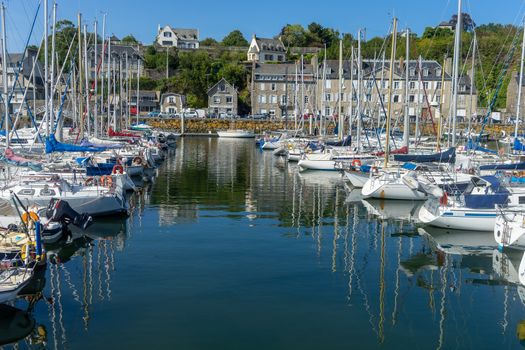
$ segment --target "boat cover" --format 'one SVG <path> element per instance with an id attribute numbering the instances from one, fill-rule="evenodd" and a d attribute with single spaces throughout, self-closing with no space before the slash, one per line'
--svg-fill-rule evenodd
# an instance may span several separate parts
<path id="1" fill-rule="evenodd" d="M 110 127 L 108 130 L 108 136 L 113 137 L 130 137 L 139 138 L 142 136 L 133 133 L 119 132 L 115 131 Z"/>
<path id="2" fill-rule="evenodd" d="M 480 151 L 486 153 L 496 154 L 498 153 L 494 150 L 492 150 L 482 147 L 479 145 L 473 142 L 472 139 L 469 139 L 467 143 L 466 148 L 469 150 Z"/>
<path id="3" fill-rule="evenodd" d="M 90 147 L 78 145 L 62 143 L 56 140 L 55 135 L 51 134 L 47 139 L 46 137 L 45 149 L 46 153 L 61 152 L 98 152 L 105 151 L 107 148 L 95 147 Z"/>
<path id="4" fill-rule="evenodd" d="M 389 154 L 395 155 L 398 154 L 407 154 L 408 152 L 408 147 L 404 146 L 403 147 L 393 150 L 391 150 Z M 380 156 L 384 156 L 385 152 L 383 151 L 381 151 L 376 153 L 373 155 Z"/>
<path id="5" fill-rule="evenodd" d="M 350 146 L 352 140 L 351 135 L 348 135 L 344 140 L 340 141 L 326 141 L 325 144 L 329 146 Z"/>
<path id="6" fill-rule="evenodd" d="M 28 167 L 35 171 L 41 171 L 42 169 L 42 164 L 41 164 L 30 159 L 25 158 L 20 156 L 17 156 L 12 149 L 8 148 L 4 151 L 4 155 L 0 157 L 2 160 L 8 163 L 16 166 L 27 167 Z"/>
<path id="7" fill-rule="evenodd" d="M 479 166 L 480 171 L 481 170 L 525 170 L 525 162 L 519 162 L 521 163 L 499 164 L 491 164 Z"/>
<path id="8" fill-rule="evenodd" d="M 475 186 L 471 187 L 469 191 L 469 188 L 464 195 L 465 205 L 467 208 L 478 209 L 494 209 L 496 205 L 504 205 L 508 203 L 509 192 L 507 188 L 505 188 L 495 176 L 485 176 L 478 178 L 472 178 L 473 183 L 477 182 L 481 179 L 489 183 L 493 193 L 476 194 L 472 194 L 472 190 Z"/>
<path id="9" fill-rule="evenodd" d="M 398 154 L 394 155 L 394 160 L 402 162 L 427 163 L 431 162 L 448 163 L 454 163 L 456 158 L 456 151 L 455 147 L 452 147 L 446 151 L 440 153 L 430 154 Z"/>
<path id="10" fill-rule="evenodd" d="M 99 144 L 91 142 L 87 139 L 82 139 L 80 143 L 81 146 L 90 147 L 102 148 L 111 149 L 118 149 L 124 147 L 123 145 L 119 144 Z"/>
<path id="11" fill-rule="evenodd" d="M 513 149 L 516 151 L 525 151 L 525 145 L 524 145 L 516 138 L 514 141 Z"/>

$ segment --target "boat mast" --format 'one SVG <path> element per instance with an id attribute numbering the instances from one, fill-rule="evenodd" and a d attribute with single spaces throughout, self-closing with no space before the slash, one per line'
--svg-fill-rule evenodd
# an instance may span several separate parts
<path id="1" fill-rule="evenodd" d="M 409 78 L 410 56 L 410 30 L 407 28 L 405 32 L 406 34 L 406 55 L 405 60 L 406 58 L 405 71 L 405 115 L 404 119 L 403 140 L 403 146 L 409 148 Z"/>
<path id="2" fill-rule="evenodd" d="M 140 80 L 140 56 L 138 56 L 137 61 L 137 81 L 136 100 L 136 119 L 137 121 L 136 123 L 138 126 L 139 122 L 139 116 L 140 112 L 139 103 Z M 181 119 L 181 133 L 183 133 L 183 127 L 184 119 L 183 115 L 184 113 L 182 110 Z"/>
<path id="3" fill-rule="evenodd" d="M 381 93 L 384 87 L 384 81 L 385 61 L 385 54 L 386 48 L 382 53 L 381 73 L 380 85 L 380 89 L 379 95 L 380 93 L 379 100 L 379 108 L 377 122 L 377 128 L 381 128 L 381 112 L 383 112 L 383 109 L 381 105 Z"/>
<path id="4" fill-rule="evenodd" d="M 461 38 L 462 24 L 462 0 L 458 0 L 458 10 L 456 28 L 455 36 L 454 55 L 454 67 L 453 82 L 452 89 L 453 87 L 452 106 L 452 147 L 456 147 L 456 132 L 457 110 L 458 79 L 459 71 L 460 49 Z"/>
<path id="5" fill-rule="evenodd" d="M 1 8 L 2 30 L 2 69 L 3 91 L 4 113 L 5 128 L 6 136 L 6 149 L 10 147 L 9 132 L 9 111 L 8 96 L 8 92 L 7 81 L 8 83 L 7 74 L 7 61 L 6 36 L 5 13 L 5 6 L 3 2 Z M 45 10 L 47 10 L 47 0 L 45 2 Z"/>
<path id="6" fill-rule="evenodd" d="M 108 43 L 107 68 L 107 107 L 106 105 L 107 111 L 107 130 L 109 131 L 110 124 L 111 102 L 111 41 L 109 37 L 109 35 L 107 39 Z"/>
<path id="7" fill-rule="evenodd" d="M 95 64 L 93 68 L 95 72 L 94 87 L 94 125 L 94 136 L 98 138 L 98 107 L 99 109 L 98 102 L 98 64 L 99 60 L 98 55 L 98 40 L 97 25 L 98 23 L 95 19 L 94 24 L 94 44 L 93 42 L 94 50 Z"/>
<path id="8" fill-rule="evenodd" d="M 342 58 L 343 52 L 343 45 L 342 40 L 339 40 L 339 76 L 338 99 L 338 139 L 341 140 L 343 139 L 344 131 L 342 111 L 342 100 L 341 96 L 342 94 L 343 72 Z"/>
<path id="9" fill-rule="evenodd" d="M 422 115 L 423 96 L 421 94 L 422 86 L 423 82 L 422 77 L 422 59 L 421 54 L 418 59 L 418 81 L 417 104 L 417 109 L 415 123 L 415 130 L 414 132 L 416 149 L 418 147 L 417 146 L 420 134 L 419 129 L 419 125 L 420 119 Z"/>
<path id="10" fill-rule="evenodd" d="M 326 47 L 326 42 L 324 48 L 323 70 L 322 74 L 323 74 L 322 80 L 321 97 L 321 101 L 320 122 L 320 136 L 323 137 L 325 136 L 324 125 L 324 115 L 325 103 L 324 105 L 325 99 L 326 77 L 326 56 L 327 52 Z"/>
<path id="11" fill-rule="evenodd" d="M 101 69 L 101 83 L 100 106 L 100 131 L 102 134 L 103 130 L 103 126 L 104 104 L 104 94 L 105 76 L 104 72 L 106 55 L 105 34 L 106 19 L 106 15 L 104 12 L 103 16 L 102 29 L 102 46 Z"/>
<path id="12" fill-rule="evenodd" d="M 82 93 L 83 85 L 82 62 L 82 46 L 81 23 L 81 13 L 78 13 L 78 29 L 77 27 L 78 33 L 78 68 L 79 82 L 78 86 L 79 96 L 79 135 L 82 136 L 84 128 L 83 123 L 83 117 L 84 113 L 83 104 L 83 98 Z"/>
<path id="13" fill-rule="evenodd" d="M 116 84 L 117 80 L 116 73 L 116 55 L 114 55 L 113 60 L 112 66 L 113 82 L 113 129 L 117 131 L 116 116 L 116 111 L 117 107 L 116 100 Z"/>
<path id="14" fill-rule="evenodd" d="M 298 104 L 298 70 L 297 63 L 296 61 L 295 68 L 295 100 L 294 107 L 295 111 L 294 116 L 294 129 L 297 133 L 297 124 Z"/>
<path id="15" fill-rule="evenodd" d="M 515 128 L 514 137 L 517 138 L 518 134 L 518 121 L 520 120 L 521 104 L 522 89 L 523 81 L 523 71 L 524 67 L 525 51 L 525 19 L 524 17 L 523 34 L 522 49 L 521 53 L 520 70 L 519 80 L 518 91 L 517 105 L 516 114 Z"/>
<path id="16" fill-rule="evenodd" d="M 438 153 L 440 150 L 440 143 L 442 135 L 443 123 L 443 112 L 442 114 L 443 108 L 444 92 L 445 70 L 444 68 L 446 64 L 446 55 L 444 55 L 443 64 L 441 71 L 441 88 L 440 93 L 439 108 L 440 116 L 438 126 L 437 145 L 436 149 Z"/>
<path id="17" fill-rule="evenodd" d="M 472 55 L 471 79 L 470 90 L 470 115 L 466 116 L 468 117 L 468 132 L 467 136 L 469 140 L 471 138 L 472 124 L 472 113 L 474 104 L 473 101 L 473 89 L 475 82 L 475 64 L 476 42 L 476 33 L 474 32 L 473 42 Z M 518 125 L 516 122 L 516 126 Z"/>
<path id="18" fill-rule="evenodd" d="M 397 24 L 397 18 L 394 17 L 393 20 L 392 38 L 391 49 L 391 54 L 389 72 L 388 101 L 386 127 L 386 138 L 385 153 L 384 168 L 386 169 L 388 165 L 388 161 L 390 150 L 390 144 L 389 146 L 390 138 L 390 123 L 391 115 L 392 95 L 392 91 L 393 73 L 396 48 Z"/>
<path id="19" fill-rule="evenodd" d="M 57 4 L 55 0 L 53 3 L 53 26 L 51 48 L 51 67 L 50 80 L 51 94 L 49 102 L 46 99 L 46 103 L 49 103 L 49 133 L 54 133 L 54 124 L 55 120 L 54 115 L 54 93 L 55 89 L 54 85 L 55 75 L 55 47 L 56 25 L 56 16 Z"/>
<path id="20" fill-rule="evenodd" d="M 353 81 L 354 77 L 353 73 L 354 69 L 354 48 L 352 45 L 351 49 L 351 53 L 350 72 L 350 94 L 349 101 L 350 99 L 349 110 L 349 135 L 352 135 L 353 113 L 353 106 L 354 86 Z"/>
<path id="21" fill-rule="evenodd" d="M 84 45 L 83 49 L 84 53 L 84 61 L 85 91 L 86 107 L 85 111 L 86 111 L 85 117 L 87 120 L 87 136 L 89 137 L 91 131 L 90 108 L 90 103 L 89 98 L 90 100 L 89 85 L 88 60 L 87 53 L 87 25 L 84 25 Z"/>
<path id="22" fill-rule="evenodd" d="M 362 113 L 361 109 L 362 87 L 362 62 L 361 47 L 362 29 L 359 29 L 358 32 L 357 65 L 358 82 L 357 91 L 357 129 L 356 133 L 357 149 L 357 153 L 360 153 L 361 149 L 361 119 Z"/>

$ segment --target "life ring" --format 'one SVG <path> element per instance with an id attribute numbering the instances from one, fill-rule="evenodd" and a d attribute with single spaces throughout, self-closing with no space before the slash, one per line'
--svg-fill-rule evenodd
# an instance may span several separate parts
<path id="1" fill-rule="evenodd" d="M 133 159 L 133 163 L 137 165 L 142 165 L 143 161 L 144 160 L 140 157 L 138 156 Z"/>
<path id="2" fill-rule="evenodd" d="M 360 167 L 362 164 L 362 162 L 358 159 L 354 159 L 351 164 L 354 167 Z"/>
<path id="3" fill-rule="evenodd" d="M 117 164 L 113 167 L 112 172 L 112 174 L 123 174 L 124 170 L 123 166 L 121 164 Z"/>
<path id="4" fill-rule="evenodd" d="M 85 185 L 88 186 L 92 184 L 93 184 L 94 180 L 94 178 L 92 177 L 88 177 L 85 181 Z"/>

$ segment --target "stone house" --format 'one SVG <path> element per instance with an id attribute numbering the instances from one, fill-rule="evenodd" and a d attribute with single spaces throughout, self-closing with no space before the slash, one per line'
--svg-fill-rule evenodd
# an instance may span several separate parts
<path id="1" fill-rule="evenodd" d="M 192 29 L 174 28 L 168 25 L 162 27 L 158 25 L 156 41 L 157 44 L 163 47 L 175 47 L 181 49 L 199 49 L 199 33 L 198 29 Z"/>
<path id="2" fill-rule="evenodd" d="M 118 77 L 120 67 L 122 67 L 123 80 L 127 78 L 129 69 L 129 74 L 132 79 L 136 79 L 138 71 L 140 70 L 140 75 L 144 76 L 144 60 L 138 46 L 115 44 L 112 43 L 110 48 L 111 50 L 111 64 L 110 68 L 111 70 L 115 69 Z M 96 75 L 98 62 L 95 57 L 95 48 L 94 45 L 88 48 L 88 72 L 90 79 L 94 79 Z M 98 77 L 102 74 L 106 77 L 107 66 L 109 51 L 109 47 L 105 47 L 101 44 L 98 44 L 96 49 L 100 60 L 104 53 L 104 67 L 100 67 Z"/>
<path id="3" fill-rule="evenodd" d="M 267 62 L 284 62 L 286 59 L 286 49 L 284 45 L 280 39 L 273 39 L 259 38 L 254 34 L 251 41 L 247 54 L 247 60 L 250 62 L 266 63 Z"/>
<path id="4" fill-rule="evenodd" d="M 316 77 L 314 73 L 314 65 L 310 64 L 305 64 L 301 67 L 300 62 L 292 63 L 275 64 L 261 63 L 254 64 L 252 75 L 253 76 L 252 87 L 252 114 L 267 114 L 271 117 L 281 118 L 285 116 L 302 115 L 314 114 L 316 109 L 316 94 L 317 88 Z"/>
<path id="5" fill-rule="evenodd" d="M 238 113 L 238 92 L 236 88 L 231 84 L 223 78 L 210 88 L 207 93 L 208 95 L 208 115 L 213 115 L 217 116 L 226 115 L 231 115 L 236 116 Z"/>
<path id="6" fill-rule="evenodd" d="M 175 114 L 182 113 L 185 105 L 185 96 L 180 94 L 174 93 L 165 93 L 161 95 L 160 102 L 160 112 L 163 114 Z"/>

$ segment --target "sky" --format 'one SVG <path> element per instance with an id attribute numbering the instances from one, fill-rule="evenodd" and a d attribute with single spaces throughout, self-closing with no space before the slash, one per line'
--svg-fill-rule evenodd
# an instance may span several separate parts
<path id="1" fill-rule="evenodd" d="M 260 37 L 274 37 L 285 24 L 301 24 L 305 26 L 314 21 L 326 27 L 332 27 L 343 33 L 356 34 L 359 28 L 366 28 L 366 37 L 386 36 L 393 15 L 399 19 L 399 29 L 409 28 L 421 35 L 426 26 L 434 26 L 444 20 L 448 20 L 457 10 L 457 0 L 316 0 L 288 1 L 282 0 L 244 1 L 238 0 L 215 1 L 207 0 L 195 0 L 189 1 L 169 0 L 57 0 L 57 18 L 76 21 L 78 11 L 83 14 L 83 21 L 91 31 L 96 18 L 99 22 L 99 34 L 101 34 L 103 12 L 107 14 L 107 27 L 106 34 L 114 34 L 119 38 L 132 33 L 137 39 L 145 44 L 151 44 L 154 40 L 158 25 L 170 25 L 174 27 L 200 29 L 200 40 L 210 37 L 220 40 L 232 30 L 239 29 L 248 40 L 255 34 Z M 463 12 L 469 12 L 477 25 L 489 23 L 519 24 L 524 14 L 525 0 L 463 0 Z M 6 5 L 6 17 L 8 52 L 19 52 L 24 48 L 39 1 L 35 0 L 4 0 Z M 44 25 L 43 6 L 42 4 L 31 43 L 37 43 L 42 38 Z M 49 0 L 50 13 L 53 0 Z"/>

